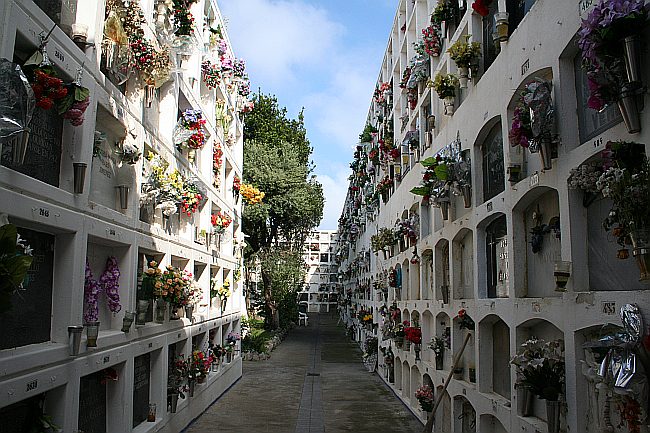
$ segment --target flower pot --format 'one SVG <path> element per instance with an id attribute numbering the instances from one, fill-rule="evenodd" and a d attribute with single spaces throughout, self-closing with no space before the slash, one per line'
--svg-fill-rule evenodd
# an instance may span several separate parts
<path id="1" fill-rule="evenodd" d="M 469 209 L 472 205 L 471 201 L 472 195 L 472 190 L 471 185 L 465 183 L 462 187 L 462 194 L 464 202 L 464 207 Z"/>
<path id="2" fill-rule="evenodd" d="M 150 403 L 149 406 L 149 408 L 147 416 L 147 422 L 155 422 L 156 420 L 157 407 L 155 403 Z"/>
<path id="3" fill-rule="evenodd" d="M 624 61 L 628 80 L 631 83 L 638 83 L 638 87 L 641 87 L 640 64 L 640 59 L 638 47 L 639 47 L 639 35 L 633 35 L 627 37 L 622 40 Z"/>
<path id="4" fill-rule="evenodd" d="M 145 85 L 144 90 L 144 103 L 146 108 L 150 108 L 152 104 L 154 97 L 155 93 L 155 89 L 154 85 Z"/>
<path id="5" fill-rule="evenodd" d="M 435 357 L 435 369 L 438 370 L 443 370 L 444 366 L 444 358 L 443 353 L 437 354 L 436 352 Z"/>
<path id="6" fill-rule="evenodd" d="M 550 170 L 552 167 L 552 155 L 551 142 L 550 138 L 544 137 L 539 142 L 539 153 L 543 169 L 546 170 Z"/>
<path id="7" fill-rule="evenodd" d="M 146 323 L 146 316 L 148 311 L 149 305 L 149 301 L 147 300 L 138 300 L 137 303 L 137 308 L 136 325 L 145 325 Z"/>
<path id="8" fill-rule="evenodd" d="M 519 401 L 520 407 L 520 411 L 522 416 L 527 417 L 532 415 L 533 401 L 534 396 L 530 389 L 526 387 L 522 387 L 521 400 Z"/>
<path id="9" fill-rule="evenodd" d="M 22 165 L 24 161 L 26 154 L 29 139 L 30 131 L 27 127 L 25 130 L 21 132 L 16 134 L 12 137 L 8 143 L 11 145 L 12 151 L 12 160 L 13 164 Z"/>
<path id="10" fill-rule="evenodd" d="M 196 381 L 193 379 L 189 379 L 188 382 L 188 393 L 190 397 L 192 397 L 194 396 Z"/>
<path id="11" fill-rule="evenodd" d="M 189 319 L 191 323 L 192 321 L 193 323 L 193 308 L 195 307 L 188 305 L 186 305 L 185 308 L 185 317 Z"/>
<path id="12" fill-rule="evenodd" d="M 465 89 L 468 87 L 469 75 L 469 68 L 467 67 L 458 67 L 459 78 L 460 88 Z"/>
<path id="13" fill-rule="evenodd" d="M 126 311 L 123 320 L 122 332 L 128 333 L 133 322 L 135 318 L 135 312 L 132 312 Z"/>
<path id="14" fill-rule="evenodd" d="M 638 229 L 633 231 L 630 233 L 633 249 L 633 256 L 634 256 L 640 271 L 640 276 L 639 281 L 650 281 L 650 230 L 646 229 Z"/>
<path id="15" fill-rule="evenodd" d="M 207 378 L 207 376 L 206 375 L 202 375 L 198 377 L 197 382 L 199 384 L 204 384 L 206 382 Z"/>
<path id="16" fill-rule="evenodd" d="M 450 201 L 443 201 L 439 202 L 441 212 L 443 220 L 445 220 L 445 221 L 449 219 L 449 213 Z"/>
<path id="17" fill-rule="evenodd" d="M 68 341 L 69 347 L 69 356 L 75 356 L 79 354 L 80 344 L 81 340 L 81 336 L 84 327 L 79 325 L 75 326 L 69 326 L 68 329 L 69 343 Z"/>
<path id="18" fill-rule="evenodd" d="M 421 359 L 420 360 L 421 345 L 419 344 L 415 344 L 414 347 L 415 355 L 415 359 L 416 361 L 420 361 Z"/>
<path id="19" fill-rule="evenodd" d="M 88 347 L 97 347 L 97 340 L 99 331 L 100 321 L 85 323 L 87 340 L 86 345 Z"/>
<path id="20" fill-rule="evenodd" d="M 124 185 L 120 185 L 115 188 L 117 188 L 119 193 L 120 207 L 122 210 L 128 209 L 129 187 L 130 186 Z"/>
<path id="21" fill-rule="evenodd" d="M 73 163 L 73 168 L 74 194 L 82 194 L 84 190 L 85 176 L 87 167 L 86 163 L 79 162 Z"/>
<path id="22" fill-rule="evenodd" d="M 170 400 L 170 411 L 171 413 L 175 413 L 177 412 L 177 408 L 179 397 L 179 393 L 171 393 L 169 397 L 170 397 L 169 402 Z"/>
<path id="23" fill-rule="evenodd" d="M 547 429 L 548 433 L 559 433 L 560 429 L 560 401 L 546 400 Z"/>
<path id="24" fill-rule="evenodd" d="M 566 291 L 566 286 L 568 281 L 571 274 L 571 262 L 565 261 L 558 261 L 554 263 L 554 276 L 556 284 L 555 291 L 560 292 Z"/>
<path id="25" fill-rule="evenodd" d="M 165 315 L 167 307 L 167 304 L 165 300 L 161 299 L 157 299 L 156 301 L 155 320 L 156 323 L 164 323 L 165 319 Z"/>
<path id="26" fill-rule="evenodd" d="M 627 129 L 629 133 L 637 133 L 641 131 L 641 126 L 636 94 L 633 90 L 625 89 L 620 94 L 617 103 Z"/>
<path id="27" fill-rule="evenodd" d="M 179 320 L 180 318 L 178 311 L 179 307 L 175 305 L 170 305 L 170 320 Z"/>
<path id="28" fill-rule="evenodd" d="M 444 114 L 450 116 L 454 115 L 455 96 L 451 96 L 449 97 L 445 97 L 444 100 Z"/>
<path id="29" fill-rule="evenodd" d="M 496 12 L 494 15 L 496 34 L 495 41 L 504 42 L 508 40 L 509 20 L 509 14 L 506 12 Z"/>

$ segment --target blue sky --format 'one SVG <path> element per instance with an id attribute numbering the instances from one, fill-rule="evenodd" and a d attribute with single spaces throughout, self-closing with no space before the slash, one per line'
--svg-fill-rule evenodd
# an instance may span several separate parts
<path id="1" fill-rule="evenodd" d="M 326 202 L 321 229 L 336 229 L 347 188 L 347 179 L 354 146 L 363 127 L 386 47 L 398 0 L 223 0 L 218 3 L 227 22 L 227 30 L 237 56 L 245 58 L 253 92 L 261 87 L 263 93 L 274 93 L 293 118 L 304 106 L 307 132 L 314 150 L 313 156 L 318 180 L 323 184 Z"/>

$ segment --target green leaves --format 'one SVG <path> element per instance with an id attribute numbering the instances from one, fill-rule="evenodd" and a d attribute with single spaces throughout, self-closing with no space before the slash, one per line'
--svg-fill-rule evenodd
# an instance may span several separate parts
<path id="1" fill-rule="evenodd" d="M 17 248 L 17 237 L 18 235 L 16 226 L 12 224 L 7 224 L 0 227 L 0 312 L 6 311 L 11 308 L 11 299 L 12 295 L 22 284 L 28 271 L 31 266 L 33 258 L 25 254 Z"/>
<path id="2" fill-rule="evenodd" d="M 411 193 L 420 196 L 425 196 L 430 194 L 429 188 L 422 186 L 417 186 L 419 187 L 415 187 L 410 190 Z"/>

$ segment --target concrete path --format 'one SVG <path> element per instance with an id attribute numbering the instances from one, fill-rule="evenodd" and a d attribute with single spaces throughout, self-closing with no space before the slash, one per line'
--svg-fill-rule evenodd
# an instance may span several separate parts
<path id="1" fill-rule="evenodd" d="M 328 315 L 310 315 L 309 327 L 300 327 L 290 332 L 286 340 L 273 352 L 270 360 L 257 362 L 244 362 L 242 379 L 238 382 L 187 429 L 187 433 L 264 433 L 268 432 L 289 433 L 323 433 L 352 432 L 356 433 L 386 431 L 394 433 L 421 433 L 423 425 L 396 398 L 376 374 L 369 374 L 361 362 L 361 353 L 355 344 L 350 342 L 344 334 L 344 328 L 336 325 L 336 317 Z"/>

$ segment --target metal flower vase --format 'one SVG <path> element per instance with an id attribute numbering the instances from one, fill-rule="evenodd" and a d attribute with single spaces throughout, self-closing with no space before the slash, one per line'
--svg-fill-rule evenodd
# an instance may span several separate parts
<path id="1" fill-rule="evenodd" d="M 469 68 L 467 67 L 458 67 L 458 69 L 460 88 L 465 89 L 468 87 L 469 75 Z"/>
<path id="2" fill-rule="evenodd" d="M 470 208 L 472 204 L 472 190 L 471 185 L 467 184 L 464 184 L 461 189 L 465 208 Z"/>
<path id="3" fill-rule="evenodd" d="M 190 397 L 194 397 L 195 388 L 196 384 L 196 380 L 192 378 L 191 377 L 188 381 L 188 393 Z"/>
<path id="4" fill-rule="evenodd" d="M 87 167 L 86 163 L 79 162 L 75 162 L 73 165 L 73 172 L 74 194 L 82 194 L 84 190 L 85 178 L 86 171 Z"/>
<path id="5" fill-rule="evenodd" d="M 441 213 L 443 220 L 447 221 L 449 219 L 449 215 L 450 201 L 446 200 L 439 202 Z"/>
<path id="6" fill-rule="evenodd" d="M 435 369 L 438 370 L 443 370 L 444 361 L 443 354 L 444 353 L 436 353 L 435 356 Z"/>
<path id="7" fill-rule="evenodd" d="M 144 103 L 146 108 L 150 108 L 154 99 L 155 90 L 155 86 L 148 84 L 144 86 Z"/>
<path id="8" fill-rule="evenodd" d="M 627 77 L 630 83 L 638 83 L 639 88 L 641 84 L 640 64 L 639 45 L 640 38 L 639 35 L 632 35 L 624 38 L 622 41 L 623 49 L 623 53 Z"/>
<path id="9" fill-rule="evenodd" d="M 79 354 L 80 347 L 81 337 L 84 327 L 79 325 L 75 326 L 68 326 L 69 346 L 69 356 L 75 356 Z"/>
<path id="10" fill-rule="evenodd" d="M 186 305 L 185 308 L 185 316 L 191 321 L 189 322 L 193 322 L 193 312 L 194 306 L 192 305 Z"/>
<path id="11" fill-rule="evenodd" d="M 136 313 L 132 312 L 126 311 L 123 320 L 122 332 L 127 333 L 130 331 L 130 328 L 135 318 Z"/>
<path id="12" fill-rule="evenodd" d="M 546 400 L 547 424 L 548 429 L 548 433 L 560 433 L 560 402 L 556 400 Z"/>
<path id="13" fill-rule="evenodd" d="M 550 170 L 552 167 L 552 142 L 550 137 L 543 137 L 539 142 L 539 153 L 541 160 L 542 166 L 544 170 Z"/>
<path id="14" fill-rule="evenodd" d="M 100 321 L 90 322 L 85 324 L 86 330 L 87 339 L 86 346 L 89 347 L 97 347 L 97 340 L 99 331 Z"/>
<path id="15" fill-rule="evenodd" d="M 165 319 L 165 315 L 167 307 L 167 304 L 165 300 L 161 299 L 157 299 L 156 301 L 155 320 L 156 323 L 164 323 Z"/>
<path id="16" fill-rule="evenodd" d="M 416 361 L 420 361 L 421 360 L 420 356 L 421 348 L 421 344 L 414 344 L 415 358 Z"/>
<path id="17" fill-rule="evenodd" d="M 448 116 L 452 116 L 454 114 L 455 96 L 451 96 L 449 97 L 445 97 L 444 100 L 444 114 Z"/>
<path id="18" fill-rule="evenodd" d="M 631 231 L 630 236 L 633 247 L 633 256 L 634 256 L 640 271 L 640 276 L 639 281 L 650 281 L 650 229 L 638 229 Z"/>
<path id="19" fill-rule="evenodd" d="M 149 301 L 147 300 L 138 300 L 137 302 L 137 306 L 136 325 L 145 325 L 146 323 L 146 316 L 148 311 L 149 305 Z"/>
<path id="20" fill-rule="evenodd" d="M 125 185 L 120 185 L 115 188 L 117 188 L 119 193 L 120 207 L 123 211 L 124 210 L 128 209 L 129 195 L 129 186 Z"/>
<path id="21" fill-rule="evenodd" d="M 527 417 L 532 416 L 533 403 L 533 399 L 534 395 L 528 387 L 522 387 L 521 390 L 520 411 L 522 416 Z"/>
<path id="22" fill-rule="evenodd" d="M 627 129 L 629 134 L 637 133 L 641 131 L 639 108 L 637 104 L 637 92 L 630 88 L 624 88 L 619 95 L 617 103 Z"/>
<path id="23" fill-rule="evenodd" d="M 179 320 L 180 318 L 178 311 L 180 307 L 176 305 L 170 305 L 170 320 Z"/>
<path id="24" fill-rule="evenodd" d="M 29 139 L 30 131 L 31 130 L 27 129 L 22 132 L 13 136 L 9 142 L 11 146 L 12 152 L 12 160 L 13 164 L 22 165 L 24 162 L 26 154 Z"/>

